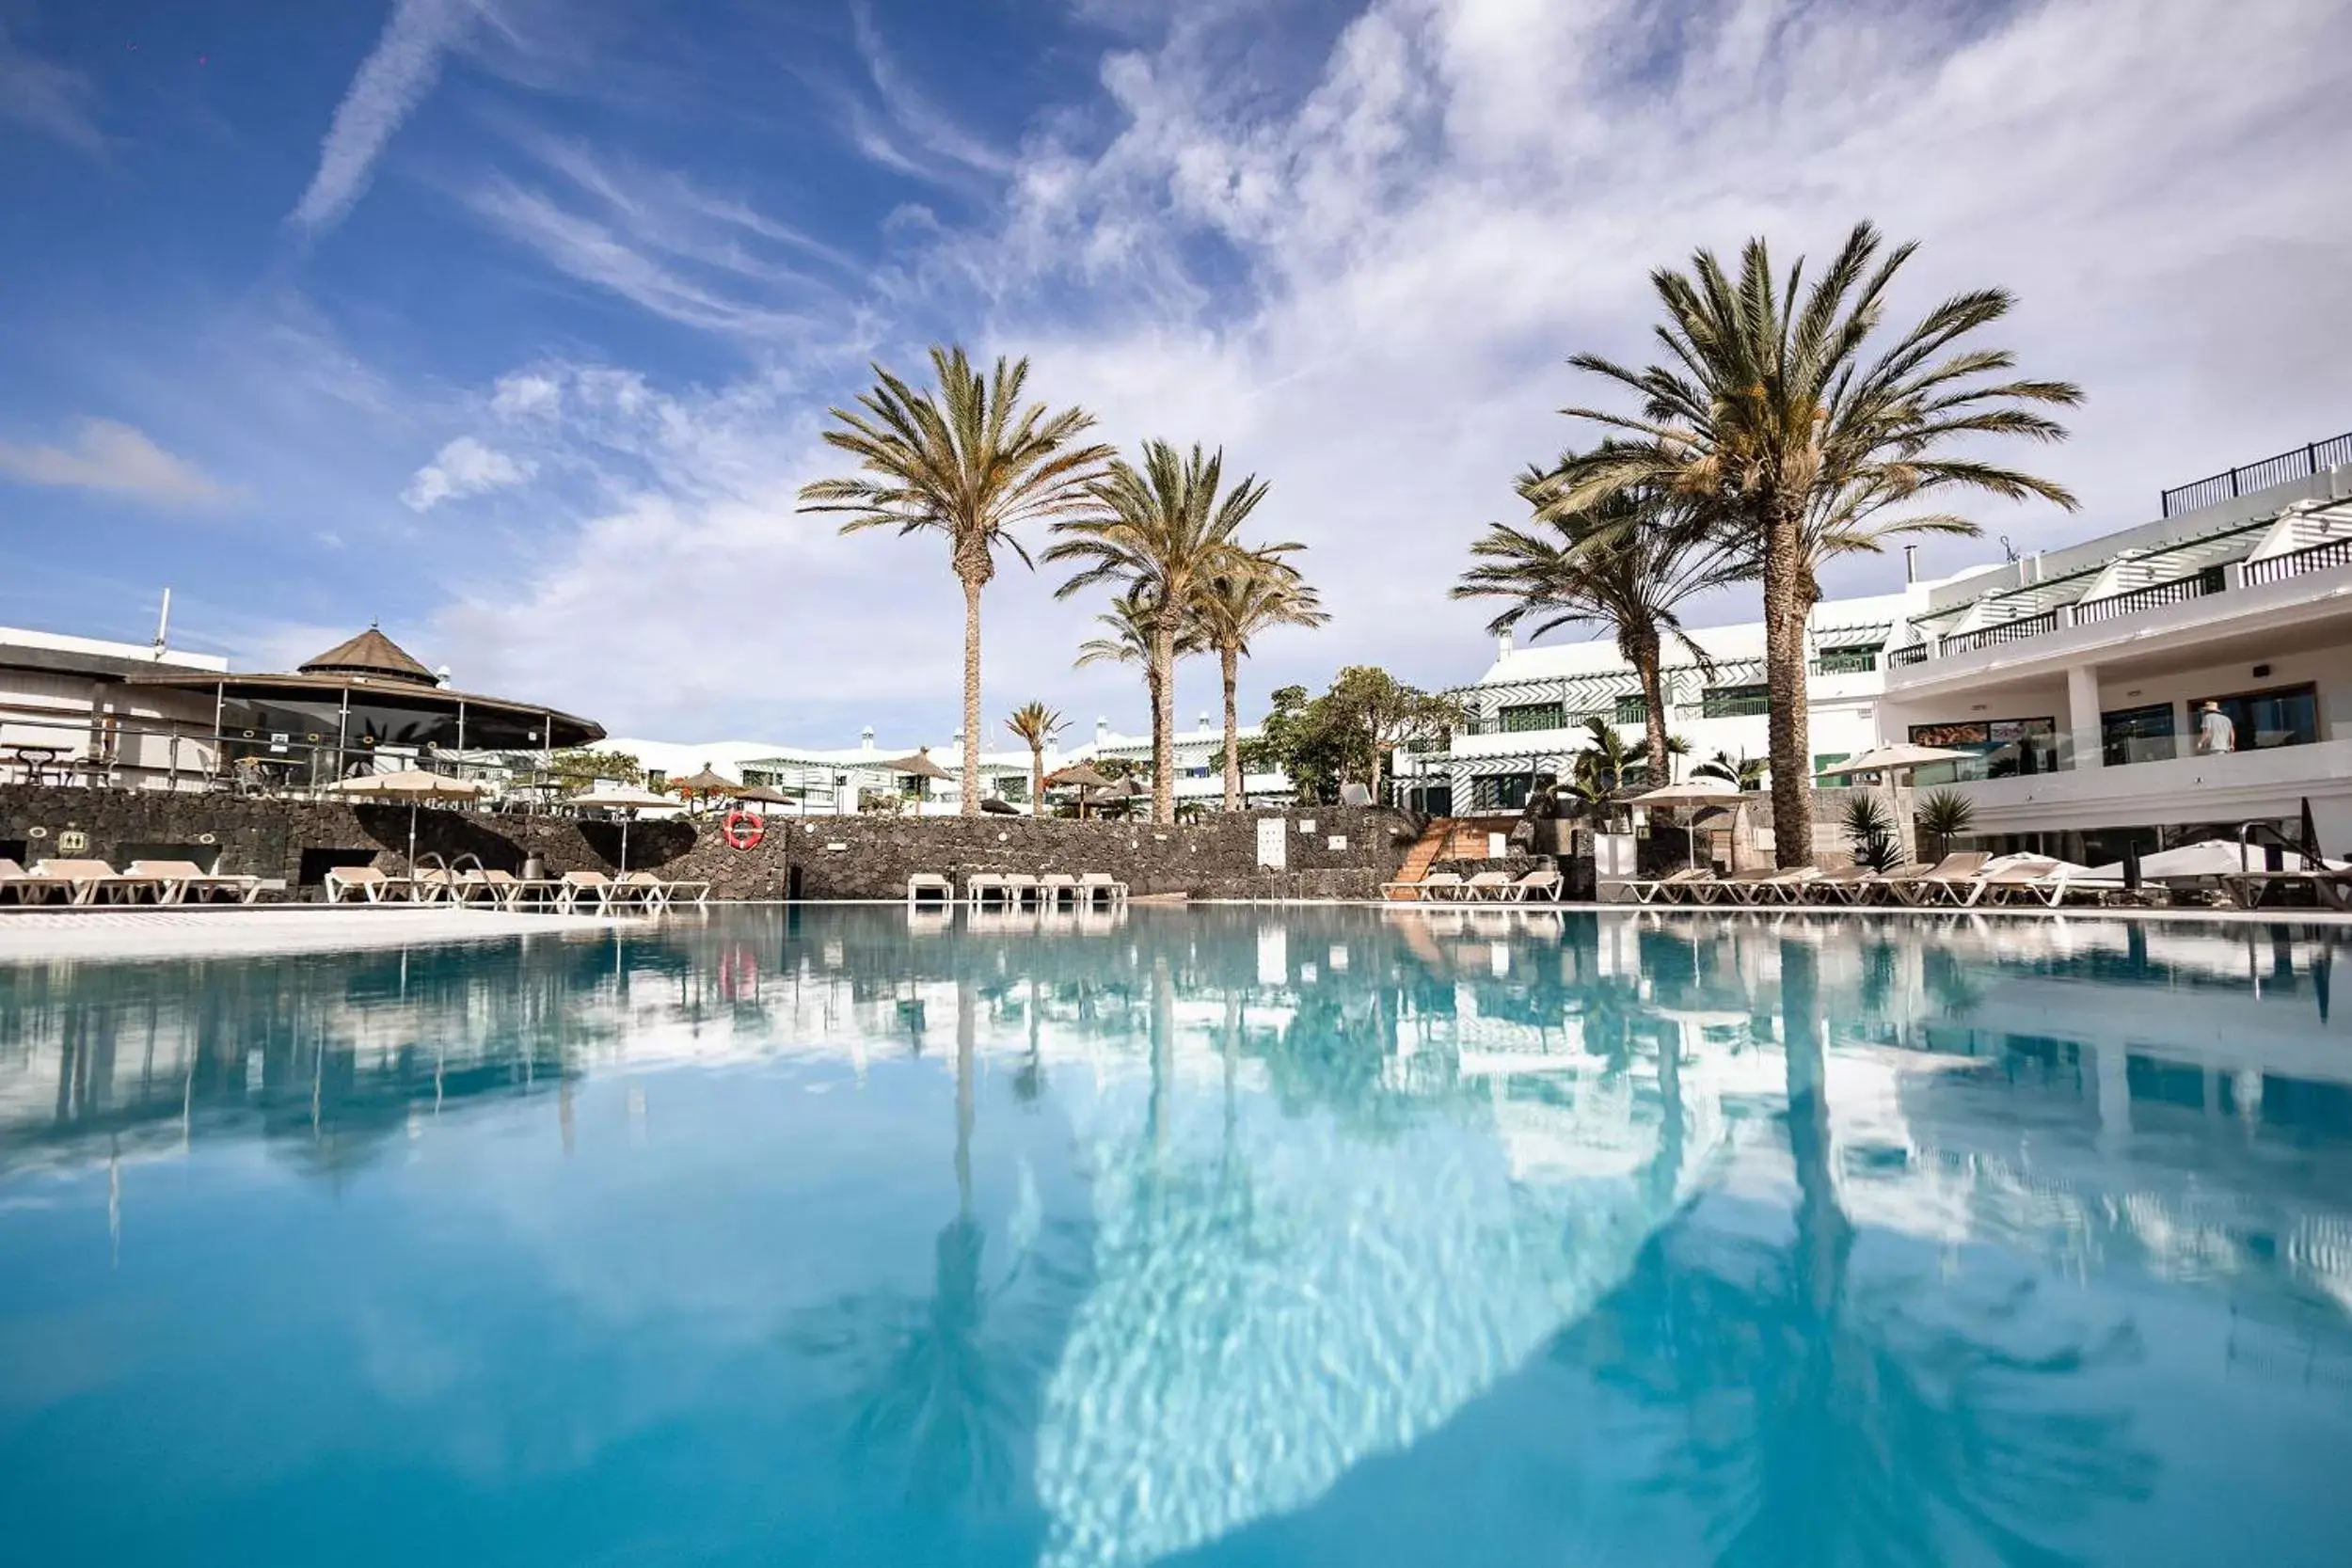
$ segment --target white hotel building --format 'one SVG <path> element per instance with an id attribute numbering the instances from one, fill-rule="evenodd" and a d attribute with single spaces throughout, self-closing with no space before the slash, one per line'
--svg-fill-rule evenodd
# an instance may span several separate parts
<path id="1" fill-rule="evenodd" d="M 2114 859 L 2127 841 L 2148 847 L 2255 821 L 2293 824 L 2307 800 L 2328 851 L 2352 850 L 2352 435 L 2166 492 L 2156 522 L 1880 596 L 1823 601 L 1809 623 L 1811 738 L 1816 771 L 1882 742 L 1911 741 L 1975 753 L 1971 761 L 1919 770 L 1920 785 L 1954 784 L 1976 804 L 1978 842 L 1992 847 L 2040 847 L 2074 859 Z M 1631 741 L 1642 734 L 1642 703 L 1632 670 L 1607 641 L 1503 650 L 1484 677 L 1462 692 L 1475 717 L 1439 748 L 1398 759 L 1406 799 L 1437 812 L 1516 809 L 1535 771 L 1560 772 L 1584 745 L 1584 720 L 1599 714 Z M 1761 757 L 1768 752 L 1760 623 L 1695 630 L 1715 667 L 1710 676 L 1686 662 L 1668 671 L 1669 730 L 1690 740 L 1693 762 L 1720 752 Z M 2199 749 L 2194 717 L 2210 700 L 2231 719 L 2234 749 L 2213 755 Z"/>

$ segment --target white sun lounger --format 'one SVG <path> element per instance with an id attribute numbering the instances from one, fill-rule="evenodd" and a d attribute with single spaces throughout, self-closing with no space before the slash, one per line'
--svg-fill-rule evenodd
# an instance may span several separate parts
<path id="1" fill-rule="evenodd" d="M 72 879 L 26 871 L 14 860 L 0 859 L 0 903 L 32 905 L 54 903 L 70 905 L 74 899 L 76 889 Z"/>
<path id="2" fill-rule="evenodd" d="M 35 877 L 61 879 L 72 885 L 72 903 L 81 906 L 162 901 L 163 879 L 135 876 L 117 872 L 108 863 L 91 859 L 44 860 L 33 867 Z"/>
<path id="3" fill-rule="evenodd" d="M 946 876 L 929 873 L 914 873 L 908 878 L 906 888 L 906 904 L 912 909 L 933 904 L 946 908 L 955 902 L 953 882 Z"/>
<path id="4" fill-rule="evenodd" d="M 1088 903 L 1104 902 L 1114 905 L 1123 903 L 1129 896 L 1129 885 L 1111 877 L 1107 874 L 1089 872 L 1081 874 L 1078 879 L 1078 885 L 1082 898 Z"/>
<path id="5" fill-rule="evenodd" d="M 170 904 L 215 902 L 252 903 L 260 895 L 262 879 L 254 876 L 218 875 L 206 872 L 190 861 L 142 860 L 131 863 L 126 874 L 133 877 L 151 877 L 161 881 L 160 902 Z"/>

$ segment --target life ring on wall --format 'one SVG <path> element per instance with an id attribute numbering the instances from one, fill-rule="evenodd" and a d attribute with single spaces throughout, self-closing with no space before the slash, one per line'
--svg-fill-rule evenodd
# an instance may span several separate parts
<path id="1" fill-rule="evenodd" d="M 729 812 L 723 820 L 723 833 L 727 845 L 738 850 L 748 850 L 758 846 L 764 835 L 764 820 L 759 815 L 739 809 Z"/>

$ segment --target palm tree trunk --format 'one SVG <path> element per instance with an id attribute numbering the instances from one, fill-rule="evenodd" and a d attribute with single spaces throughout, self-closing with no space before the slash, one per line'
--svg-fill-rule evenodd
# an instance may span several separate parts
<path id="1" fill-rule="evenodd" d="M 1802 496 L 1774 496 L 1769 505 L 1763 580 L 1772 806 L 1776 863 L 1782 869 L 1812 865 L 1812 795 L 1804 637 L 1812 599 L 1809 578 L 1803 557 L 1801 531 Z"/>
<path id="2" fill-rule="evenodd" d="M 1224 742 L 1223 760 L 1225 808 L 1229 812 L 1242 809 L 1244 802 L 1243 784 L 1238 755 L 1237 680 L 1238 650 L 1231 646 L 1220 648 L 1223 705 Z"/>
<path id="3" fill-rule="evenodd" d="M 1043 814 L 1042 791 L 1043 787 L 1042 748 L 1032 746 L 1033 756 L 1031 788 L 1031 816 L 1041 817 Z"/>
<path id="4" fill-rule="evenodd" d="M 981 779 L 981 637 L 980 596 L 986 578 L 967 574 L 962 577 L 966 610 L 963 679 L 963 754 L 960 815 L 966 817 L 979 816 Z"/>
<path id="5" fill-rule="evenodd" d="M 1653 633 L 1635 637 L 1633 652 L 1645 706 L 1645 732 L 1651 787 L 1660 787 L 1673 784 L 1666 714 L 1661 671 L 1661 648 L 1660 639 Z"/>
<path id="6" fill-rule="evenodd" d="M 1154 678 L 1152 726 L 1153 756 L 1152 799 L 1152 820 L 1165 825 L 1174 821 L 1173 690 L 1173 671 L 1176 626 L 1172 619 L 1163 615 L 1154 626 L 1152 657 Z"/>

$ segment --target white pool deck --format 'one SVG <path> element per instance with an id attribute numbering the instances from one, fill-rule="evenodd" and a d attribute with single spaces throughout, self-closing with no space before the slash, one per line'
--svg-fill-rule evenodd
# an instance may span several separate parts
<path id="1" fill-rule="evenodd" d="M 502 940 L 520 935 L 583 936 L 644 926 L 647 920 L 431 907 L 418 908 L 296 906 L 207 909 L 142 909 L 8 911 L 0 914 L 0 962 L 69 958 L 99 959 L 342 951 L 475 940 Z"/>

